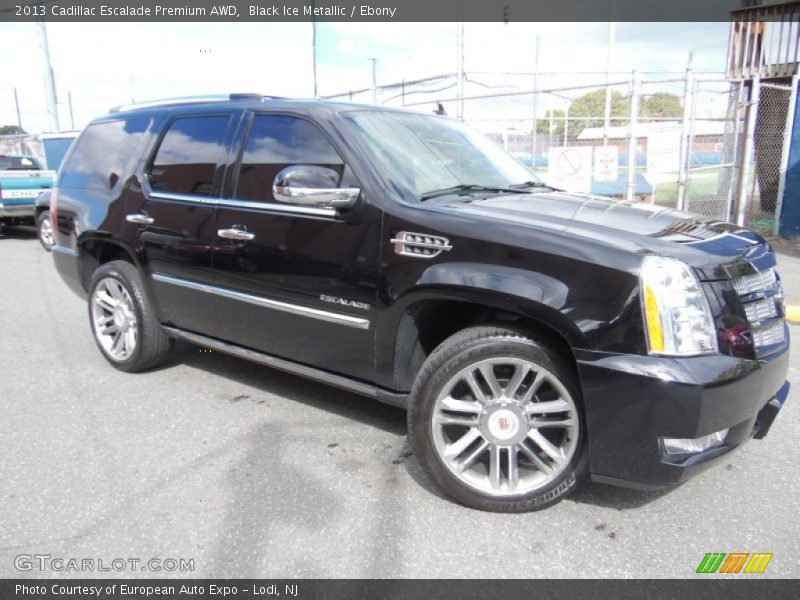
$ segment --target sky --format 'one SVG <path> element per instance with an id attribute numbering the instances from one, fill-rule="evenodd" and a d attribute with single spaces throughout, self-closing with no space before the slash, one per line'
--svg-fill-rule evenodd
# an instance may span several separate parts
<path id="1" fill-rule="evenodd" d="M 309 97 L 313 95 L 312 25 L 308 23 L 49 23 L 47 29 L 52 64 L 55 75 L 61 130 L 72 128 L 67 98 L 72 97 L 74 127 L 79 129 L 111 107 L 135 101 L 208 93 L 255 92 L 273 95 Z M 464 64 L 476 91 L 530 88 L 533 79 L 528 75 L 495 75 L 491 73 L 530 73 L 535 70 L 538 35 L 540 87 L 566 87 L 602 80 L 607 69 L 608 23 L 513 23 L 464 23 Z M 379 85 L 457 72 L 459 62 L 458 41 L 460 23 L 319 23 L 317 31 L 317 78 L 319 95 L 329 95 L 371 86 L 371 58 L 376 58 L 376 77 Z M 618 23 L 612 59 L 614 79 L 627 79 L 631 70 L 659 72 L 645 77 L 670 77 L 665 71 L 685 71 L 690 51 L 694 53 L 693 68 L 698 71 L 724 71 L 729 23 Z M 17 124 L 13 88 L 18 92 L 23 127 L 32 134 L 48 130 L 44 98 L 43 65 L 35 23 L 2 23 L 0 31 L 0 124 Z"/>

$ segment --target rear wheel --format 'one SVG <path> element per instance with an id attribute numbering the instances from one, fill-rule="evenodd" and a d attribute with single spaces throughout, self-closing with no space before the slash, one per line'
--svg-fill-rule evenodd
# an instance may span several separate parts
<path id="1" fill-rule="evenodd" d="M 137 268 L 124 261 L 113 261 L 98 268 L 92 276 L 89 289 L 89 315 L 95 341 L 106 359 L 116 368 L 129 372 L 135 372 L 154 367 L 165 359 L 171 347 L 171 340 L 163 331 L 147 298 Z"/>
<path id="2" fill-rule="evenodd" d="M 409 429 L 421 461 L 432 478 L 452 497 L 465 505 L 484 510 L 508 512 L 523 512 L 547 507 L 574 490 L 586 475 L 587 461 L 583 420 L 573 369 L 545 343 L 514 329 L 482 326 L 465 330 L 444 341 L 426 360 L 415 383 L 409 415 Z"/>
<path id="3" fill-rule="evenodd" d="M 55 241 L 52 224 L 49 210 L 44 210 L 37 218 L 37 230 L 38 238 L 43 248 L 47 251 L 50 252 L 55 244 Z"/>

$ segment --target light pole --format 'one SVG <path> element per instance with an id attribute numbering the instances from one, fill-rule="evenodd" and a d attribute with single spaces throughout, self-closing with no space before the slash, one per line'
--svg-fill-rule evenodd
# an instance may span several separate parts
<path id="1" fill-rule="evenodd" d="M 313 80 L 313 92 L 315 99 L 318 95 L 317 74 L 317 24 L 316 20 L 312 20 L 312 58 Z"/>
<path id="2" fill-rule="evenodd" d="M 60 130 L 58 117 L 56 91 L 53 71 L 50 58 L 48 39 L 44 20 L 36 23 L 39 36 L 39 43 L 41 52 L 43 68 L 43 74 L 45 90 L 45 98 L 48 121 L 48 126 L 51 131 L 56 132 Z"/>
<path id="3" fill-rule="evenodd" d="M 608 136 L 610 125 L 612 93 L 609 83 L 611 79 L 613 58 L 613 49 L 615 41 L 616 24 L 615 21 L 617 0 L 611 0 L 611 18 L 609 22 L 608 44 L 607 51 L 607 72 L 605 92 L 604 120 L 603 129 L 603 146 L 608 146 Z"/>
<path id="4" fill-rule="evenodd" d="M 377 92 L 376 71 L 376 67 L 377 59 L 373 57 L 369 59 L 372 64 L 372 100 L 373 104 L 377 104 Z"/>

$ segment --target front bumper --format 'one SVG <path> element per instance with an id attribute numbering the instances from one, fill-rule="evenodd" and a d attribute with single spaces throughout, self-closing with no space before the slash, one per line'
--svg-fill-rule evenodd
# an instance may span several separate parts
<path id="1" fill-rule="evenodd" d="M 785 378 L 788 368 L 789 348 L 787 331 L 786 346 L 766 359 L 748 360 L 719 355 L 687 358 L 668 358 L 649 356 L 615 355 L 585 351 L 576 351 L 583 393 L 587 424 L 592 480 L 642 489 L 657 489 L 681 483 L 753 437 L 764 437 L 788 395 L 789 385 Z M 665 453 L 660 438 L 698 438 L 726 428 L 730 430 L 721 445 L 692 455 L 670 455 Z"/>

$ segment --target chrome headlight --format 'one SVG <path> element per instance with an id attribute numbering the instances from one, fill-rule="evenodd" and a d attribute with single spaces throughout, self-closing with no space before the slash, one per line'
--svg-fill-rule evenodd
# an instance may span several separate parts
<path id="1" fill-rule="evenodd" d="M 641 292 L 648 347 L 650 354 L 682 356 L 714 353 L 718 351 L 717 337 L 714 322 L 707 299 L 691 268 L 680 260 L 657 256 L 645 256 L 640 272 Z"/>

